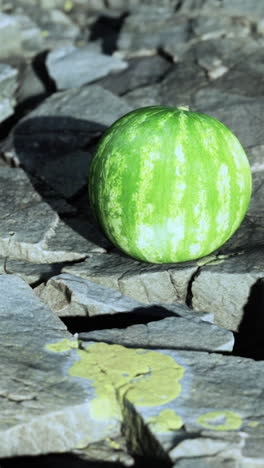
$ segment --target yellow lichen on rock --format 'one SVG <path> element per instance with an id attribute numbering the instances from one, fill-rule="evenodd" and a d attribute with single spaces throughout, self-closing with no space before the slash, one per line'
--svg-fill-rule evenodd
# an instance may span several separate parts
<path id="1" fill-rule="evenodd" d="M 78 359 L 68 370 L 69 375 L 89 380 L 95 389 L 96 396 L 91 402 L 91 409 L 94 418 L 101 419 L 120 417 L 120 409 L 124 398 L 137 406 L 157 406 L 165 404 L 176 398 L 182 390 L 179 382 L 184 373 L 184 368 L 175 362 L 171 356 L 159 352 L 140 349 L 132 349 L 119 345 L 111 345 L 104 343 L 95 343 L 90 345 L 85 349 L 77 349 Z M 51 351 L 60 352 L 73 347 L 70 340 L 63 340 L 56 344 L 49 345 L 45 347 Z"/>
<path id="2" fill-rule="evenodd" d="M 238 429 L 242 423 L 242 419 L 240 415 L 232 411 L 228 410 L 220 410 L 214 411 L 207 412 L 201 415 L 197 418 L 197 423 L 202 426 L 206 428 L 218 431 L 226 431 Z"/>
<path id="3" fill-rule="evenodd" d="M 147 422 L 150 426 L 152 431 L 157 433 L 162 432 L 174 431 L 179 429 L 183 426 L 183 422 L 181 417 L 180 416 L 176 414 L 174 410 L 168 408 L 162 411 L 156 416 L 150 417 L 147 421 Z"/>

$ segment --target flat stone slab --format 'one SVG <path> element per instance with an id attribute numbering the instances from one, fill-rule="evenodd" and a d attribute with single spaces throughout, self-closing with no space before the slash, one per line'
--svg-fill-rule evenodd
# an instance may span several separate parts
<path id="1" fill-rule="evenodd" d="M 96 228 L 86 219 L 82 220 L 74 218 L 72 223 L 78 225 L 78 229 L 71 228 L 71 218 L 65 222 L 49 204 L 43 201 L 41 195 L 35 190 L 29 176 L 20 168 L 0 167 L 0 180 L 3 194 L 0 198 L 1 229 L 0 234 L 0 256 L 37 263 L 49 263 L 71 261 L 86 258 L 90 252 L 104 252 L 105 248 L 100 245 L 100 234 L 96 232 Z M 101 244 L 108 245 L 101 235 Z"/>
<path id="2" fill-rule="evenodd" d="M 17 78 L 18 72 L 15 68 L 3 63 L 0 63 L 0 123 L 12 115 L 14 111 L 14 107 L 16 103 L 15 93 L 17 86 Z M 1 22 L 1 15 L 0 20 Z"/>
<path id="3" fill-rule="evenodd" d="M 219 325 L 232 330 L 238 330 L 239 326 L 242 321 L 246 308 L 251 299 L 252 289 L 259 279 L 264 277 L 264 250 L 260 248 L 233 257 L 220 259 L 204 265 L 194 279 L 191 290 L 192 292 L 192 307 L 197 310 L 205 310 L 214 312 L 215 322 Z"/>
<path id="4" fill-rule="evenodd" d="M 108 329 L 79 333 L 80 339 L 87 341 L 94 341 L 98 342 L 102 341 L 107 343 L 118 344 L 130 347 L 149 347 L 153 349 L 162 349 L 162 348 L 207 351 L 232 351 L 234 342 L 234 338 L 232 333 L 224 329 L 198 319 L 181 317 L 166 317 L 164 319 L 146 324 L 133 325 L 123 329 Z"/>
<path id="5" fill-rule="evenodd" d="M 200 266 L 195 262 L 188 262 L 176 264 L 156 265 L 137 261 L 125 255 L 116 250 L 114 250 L 106 255 L 95 254 L 86 259 L 84 262 L 64 266 L 61 272 L 73 274 L 110 288 L 115 289 L 125 296 L 131 297 L 136 300 L 147 304 L 155 302 L 172 304 L 176 302 L 185 304 L 188 293 L 189 284 L 193 275 Z"/>
<path id="6" fill-rule="evenodd" d="M 65 375 L 65 370 L 79 359 L 66 351 L 59 355 L 49 351 L 49 346 L 54 347 L 53 343 L 58 341 L 63 343 L 61 350 L 66 346 L 77 348 L 76 342 L 67 331 L 63 323 L 40 301 L 27 284 L 14 275 L 0 275 L 1 304 L 0 311 L 2 325 L 0 338 L 3 352 L 1 359 L 2 370 L 1 389 L 0 458 L 21 455 L 30 455 L 54 452 L 68 452 L 78 447 L 80 449 L 92 442 L 96 442 L 108 436 L 112 438 L 120 434 L 119 418 L 97 420 L 92 413 L 91 402 L 95 396 L 93 387 L 88 382 L 83 385 L 82 381 Z"/>
<path id="7" fill-rule="evenodd" d="M 58 89 L 65 89 L 78 87 L 96 80 L 105 76 L 112 72 L 127 69 L 127 63 L 116 57 L 107 55 L 94 51 L 88 46 L 79 48 L 72 46 L 53 49 L 48 55 L 46 61 L 48 71 L 50 75 L 55 81 Z"/>
<path id="8" fill-rule="evenodd" d="M 72 197 L 87 185 L 88 169 L 91 157 L 90 152 L 84 149 L 110 125 L 117 119 L 131 110 L 126 101 L 107 90 L 97 85 L 92 85 L 82 88 L 77 88 L 55 93 L 23 118 L 14 129 L 3 146 L 3 153 L 10 163 L 22 167 L 27 171 L 43 179 L 65 198 Z M 72 176 L 73 171 L 76 176 L 74 181 Z"/>
<path id="9" fill-rule="evenodd" d="M 263 393 L 263 363 L 219 354 L 188 351 L 161 350 L 155 351 L 144 348 L 129 348 L 114 344 L 88 342 L 82 344 L 77 351 L 79 359 L 66 371 L 69 375 L 82 378 L 88 382 L 92 380 L 96 395 L 94 402 L 101 413 L 104 406 L 104 416 L 114 417 L 117 412 L 117 406 L 121 407 L 124 420 L 124 431 L 131 453 L 152 456 L 158 456 L 160 460 L 174 462 L 184 457 L 217 455 L 220 459 L 227 457 L 234 461 L 263 463 L 263 449 L 264 428 L 262 391 Z M 61 355 L 66 351 L 75 352 L 64 339 L 48 346 L 49 351 Z M 253 441 L 257 451 L 252 455 L 251 446 Z M 243 388 L 243 392 L 237 397 L 237 388 Z M 106 410 L 106 399 L 109 403 Z"/>

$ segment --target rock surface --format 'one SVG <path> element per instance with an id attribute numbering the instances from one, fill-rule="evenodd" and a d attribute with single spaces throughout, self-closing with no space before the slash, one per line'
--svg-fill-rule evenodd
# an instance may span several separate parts
<path id="1" fill-rule="evenodd" d="M 263 122 L 264 112 L 263 47 L 264 43 L 263 4 L 256 0 L 192 0 L 152 2 L 145 0 L 71 1 L 57 0 L 0 0 L 0 320 L 1 324 L 0 443 L 0 468 L 31 466 L 48 467 L 60 463 L 66 468 L 93 467 L 148 466 L 190 468 L 258 468 L 264 465 L 263 375 L 264 365 L 264 145 Z M 99 230 L 89 206 L 87 183 L 90 162 L 100 136 L 115 120 L 136 107 L 156 105 L 185 105 L 218 118 L 237 135 L 248 155 L 253 177 L 253 194 L 245 219 L 235 234 L 220 248 L 205 258 L 185 263 L 157 265 L 137 261 L 120 252 Z"/>

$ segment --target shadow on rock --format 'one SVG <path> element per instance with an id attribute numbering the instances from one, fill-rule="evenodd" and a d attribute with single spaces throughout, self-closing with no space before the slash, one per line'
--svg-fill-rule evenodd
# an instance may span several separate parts
<path id="1" fill-rule="evenodd" d="M 261 278 L 252 286 L 247 304 L 244 309 L 244 314 L 238 332 L 235 336 L 235 343 L 233 351 L 234 355 L 245 357 L 257 360 L 264 360 L 264 344 L 263 340 L 264 332 L 264 279 Z"/>
<path id="2" fill-rule="evenodd" d="M 122 468 L 124 465 L 117 462 L 88 461 L 79 457 L 75 455 L 65 453 L 67 454 L 54 454 L 39 456 L 34 456 L 16 457 L 8 459 L 4 459 L 0 460 L 1 468 L 32 468 L 37 466 L 39 468 L 54 468 L 61 465 L 64 468 Z"/>
<path id="3" fill-rule="evenodd" d="M 105 15 L 100 15 L 92 26 L 90 36 L 88 41 L 94 41 L 98 40 L 98 39 L 102 41 L 102 49 L 103 53 L 108 54 L 112 54 L 117 48 L 117 43 L 119 36 L 120 32 L 126 17 L 128 16 L 128 12 L 123 12 L 120 16 L 114 17 L 109 16 Z"/>
<path id="4" fill-rule="evenodd" d="M 86 332 L 96 330 L 118 328 L 124 328 L 138 324 L 146 324 L 150 322 L 162 320 L 166 317 L 177 316 L 177 314 L 169 311 L 161 306 L 151 305 L 153 306 L 147 306 L 143 308 L 137 308 L 128 314 L 126 313 L 117 313 L 112 315 L 104 314 L 93 317 L 78 317 L 74 316 L 64 317 L 60 317 L 69 331 L 73 334 L 81 332 Z"/>
<path id="5" fill-rule="evenodd" d="M 107 127 L 94 121 L 83 120 L 66 116 L 37 116 L 27 118 L 19 123 L 13 132 L 11 146 L 14 150 L 17 165 L 22 167 L 28 174 L 35 189 L 41 196 L 43 200 L 49 204 L 53 210 L 58 212 L 65 223 L 82 237 L 105 249 L 108 243 L 99 231 L 91 212 L 88 199 L 88 173 L 94 147 L 101 135 Z M 70 209 L 64 207 L 66 201 L 68 206 L 73 208 L 72 213 Z"/>

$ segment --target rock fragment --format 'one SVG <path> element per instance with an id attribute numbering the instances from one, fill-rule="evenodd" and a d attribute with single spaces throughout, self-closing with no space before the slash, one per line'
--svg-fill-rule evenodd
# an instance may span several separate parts
<path id="1" fill-rule="evenodd" d="M 88 46 L 79 48 L 72 46 L 54 49 L 48 54 L 46 61 L 47 67 L 50 75 L 54 80 L 59 90 L 78 87 L 96 80 L 105 76 L 111 72 L 123 70 L 127 67 L 126 63 L 118 58 L 93 51 Z"/>
<path id="2" fill-rule="evenodd" d="M 14 107 L 16 103 L 15 93 L 17 86 L 17 78 L 18 72 L 15 68 L 8 65 L 4 63 L 0 63 L 0 123 L 12 115 L 14 111 Z"/>
<path id="3" fill-rule="evenodd" d="M 202 267 L 199 273 L 192 283 L 192 308 L 199 310 L 214 310 L 216 324 L 232 330 L 237 330 L 243 318 L 244 314 L 245 308 L 250 300 L 251 289 L 258 279 L 264 277 L 264 254 L 263 249 L 249 251 L 239 255 L 213 262 Z"/>
<path id="4" fill-rule="evenodd" d="M 29 178 L 22 169 L 12 169 L 8 167 L 1 167 L 0 178 L 2 193 L 0 200 L 1 231 L 0 240 L 0 256 L 38 263 L 66 262 L 86 258 L 91 251 L 100 252 L 105 251 L 104 247 L 100 246 L 100 235 L 88 219 L 82 219 L 60 218 L 57 212 L 53 210 L 49 204 L 43 201 L 41 196 L 34 188 Z M 101 243 L 108 245 L 103 237 Z"/>

